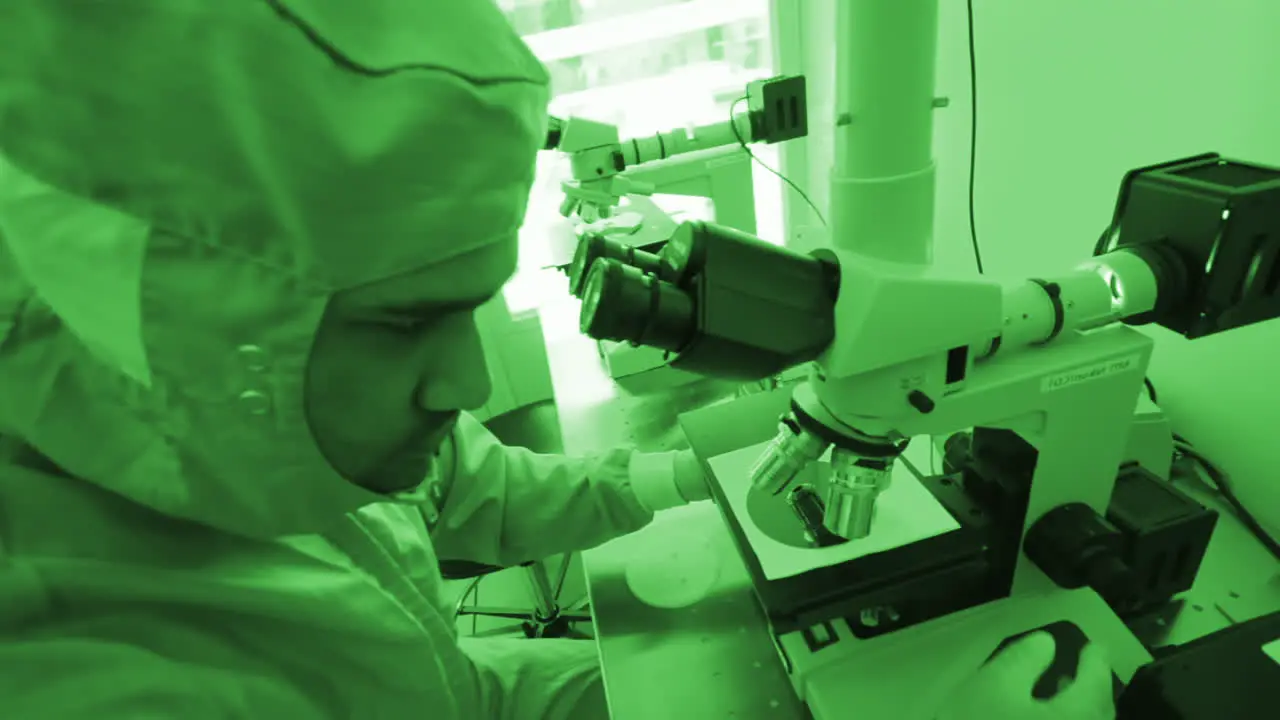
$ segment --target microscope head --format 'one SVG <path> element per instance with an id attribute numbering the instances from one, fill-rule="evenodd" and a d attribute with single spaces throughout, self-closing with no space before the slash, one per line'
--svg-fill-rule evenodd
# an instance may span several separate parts
<path id="1" fill-rule="evenodd" d="M 572 289 L 583 302 L 581 330 L 591 337 L 660 348 L 669 353 L 671 367 L 719 378 L 749 382 L 765 379 L 814 360 L 829 350 L 834 340 L 835 307 L 841 277 L 833 254 L 822 250 L 803 255 L 729 228 L 699 221 L 682 224 L 658 255 L 612 245 L 603 238 L 587 238 L 575 256 Z M 802 471 L 834 445 L 833 472 L 824 507 L 826 529 L 844 539 L 867 536 L 877 496 L 888 487 L 891 465 L 905 446 L 899 442 L 861 436 L 832 417 L 823 414 L 811 393 L 804 394 L 802 385 L 791 413 L 782 418 L 779 432 L 752 471 L 753 485 L 779 496 Z"/>
<path id="2" fill-rule="evenodd" d="M 581 284 L 583 305 L 579 329 L 592 338 L 656 347 L 669 353 L 671 367 L 720 379 L 750 382 L 766 379 L 817 358 L 834 340 L 834 306 L 839 277 L 834 262 L 819 251 L 811 255 L 800 254 L 734 229 L 705 222 L 684 222 L 657 255 L 608 250 L 605 243 L 595 242 L 595 255 L 582 258 L 587 280 Z"/>
<path id="3" fill-rule="evenodd" d="M 552 116 L 549 120 L 547 137 L 543 149 L 561 152 L 568 156 L 572 180 L 561 184 L 566 196 L 560 207 L 561 214 L 566 217 L 578 215 L 588 222 L 609 218 L 626 190 L 611 181 L 625 169 L 620 147 L 619 129 L 614 125 L 582 118 L 563 119 Z"/>

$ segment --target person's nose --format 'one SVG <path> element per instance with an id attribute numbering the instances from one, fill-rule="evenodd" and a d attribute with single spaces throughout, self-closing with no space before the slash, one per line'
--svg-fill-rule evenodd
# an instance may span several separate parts
<path id="1" fill-rule="evenodd" d="M 426 411 L 444 412 L 456 410 L 472 411 L 483 407 L 492 394 L 492 384 L 481 335 L 474 317 L 469 314 L 458 317 L 449 331 L 440 335 L 438 347 L 433 348 L 431 366 L 421 384 L 419 402 Z"/>

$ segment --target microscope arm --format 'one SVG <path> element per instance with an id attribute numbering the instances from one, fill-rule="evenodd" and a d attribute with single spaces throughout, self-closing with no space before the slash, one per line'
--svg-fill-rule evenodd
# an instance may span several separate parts
<path id="1" fill-rule="evenodd" d="M 579 118 L 563 120 L 552 118 L 553 134 L 560 138 L 555 148 L 568 152 L 572 179 L 561 184 L 566 196 L 560 208 L 562 215 L 568 217 L 576 213 L 588 222 L 610 217 L 620 200 L 627 195 L 652 195 L 667 177 L 671 163 L 659 162 L 675 157 L 726 146 L 725 137 L 733 137 L 734 125 L 745 126 L 750 122 L 741 114 L 733 121 L 689 130 L 681 129 L 623 142 L 618 141 L 616 127 Z M 646 167 L 658 166 L 653 171 L 657 176 L 643 177 Z"/>
<path id="2" fill-rule="evenodd" d="M 750 121 L 746 114 L 738 114 L 734 121 L 688 129 L 679 129 L 616 143 L 611 143 L 571 153 L 570 163 L 573 180 L 561 184 L 566 196 L 560 212 L 567 217 L 576 212 L 589 222 L 609 217 L 620 200 L 627 195 L 650 195 L 659 190 L 694 195 L 703 192 L 707 183 L 705 162 L 741 153 L 734 129 L 748 142 Z M 570 118 L 568 127 L 571 139 L 575 120 Z M 680 162 L 685 156 L 696 162 Z"/>
<path id="3" fill-rule="evenodd" d="M 650 136 L 630 139 L 621 143 L 619 149 L 623 171 L 629 170 L 645 164 L 691 153 L 726 147 L 737 148 L 741 143 L 752 143 L 763 139 L 752 135 L 750 116 L 746 113 L 736 113 L 731 121 L 661 132 Z M 575 179 L 584 179 L 575 171 Z"/>
<path id="4" fill-rule="evenodd" d="M 748 143 L 760 140 L 753 135 L 749 113 L 736 113 L 732 121 L 672 130 L 620 141 L 616 126 L 583 118 L 550 118 L 550 128 L 544 150 L 557 150 L 571 156 L 574 180 L 585 181 L 598 179 L 600 175 L 621 172 L 634 166 L 687 153 L 738 144 L 738 136 Z"/>
<path id="5" fill-rule="evenodd" d="M 837 332 L 833 343 L 815 363 L 809 382 L 795 389 L 791 416 L 753 470 L 754 485 L 778 494 L 800 470 L 832 447 L 833 479 L 826 499 L 827 529 L 843 537 L 857 539 L 869 535 L 877 497 L 888 488 L 894 464 L 912 436 L 940 436 L 978 425 L 995 425 L 1033 410 L 1019 407 L 1027 391 L 1005 392 L 1015 377 L 1045 375 L 1048 382 L 1075 383 L 1071 368 L 1055 373 L 1060 356 L 1038 350 L 1085 332 L 1144 314 L 1154 309 L 1160 283 L 1150 263 L 1153 254 L 1119 250 L 1081 264 L 1074 272 L 1047 280 L 1035 279 L 1002 287 L 992 281 L 951 279 L 908 265 L 900 265 L 839 252 L 842 289 L 835 310 Z M 1078 373 L 1083 379 L 1125 371 L 1141 380 L 1147 362 L 1108 361 L 1116 346 L 1099 342 L 1096 356 L 1080 361 Z M 1133 402 L 1121 410 L 1131 415 Z"/>
<path id="6" fill-rule="evenodd" d="M 561 151 L 569 155 L 572 180 L 561 184 L 567 196 L 560 210 L 566 217 L 578 211 L 589 222 L 608 216 L 621 198 L 629 194 L 649 194 L 671 174 L 685 172 L 663 161 L 696 153 L 714 155 L 718 149 L 733 155 L 740 144 L 763 142 L 772 143 L 804 136 L 807 132 L 804 77 L 783 76 L 751 83 L 746 90 L 748 112 L 735 114 L 728 121 L 689 128 L 680 128 L 647 136 L 621 140 L 616 126 L 581 118 L 551 118 L 544 149 Z M 657 163 L 656 175 L 646 179 L 637 176 L 637 171 Z"/>

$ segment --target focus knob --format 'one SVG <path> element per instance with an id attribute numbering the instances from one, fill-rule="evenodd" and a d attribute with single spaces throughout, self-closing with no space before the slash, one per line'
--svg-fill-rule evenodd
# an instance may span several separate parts
<path id="1" fill-rule="evenodd" d="M 936 406 L 932 399 L 922 391 L 916 390 L 908 394 L 908 402 L 916 409 L 923 414 L 928 414 L 932 412 Z"/>

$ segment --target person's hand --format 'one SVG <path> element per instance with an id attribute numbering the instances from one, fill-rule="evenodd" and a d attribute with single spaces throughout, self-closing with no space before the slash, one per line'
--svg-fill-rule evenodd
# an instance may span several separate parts
<path id="1" fill-rule="evenodd" d="M 691 503 L 711 499 L 712 495 L 707 478 L 702 465 L 691 449 L 685 449 L 677 452 L 675 459 L 675 481 L 679 492 L 684 500 Z"/>
<path id="2" fill-rule="evenodd" d="M 1112 671 L 1101 648 L 1094 643 L 1087 644 L 1082 652 L 1076 679 L 1070 682 L 1052 699 L 1044 701 L 1032 697 L 1032 691 L 1038 679 L 1050 666 L 1055 654 L 1055 639 L 1047 633 L 1038 632 L 1011 645 L 962 684 L 939 713 L 935 720 L 1115 720 Z"/>

